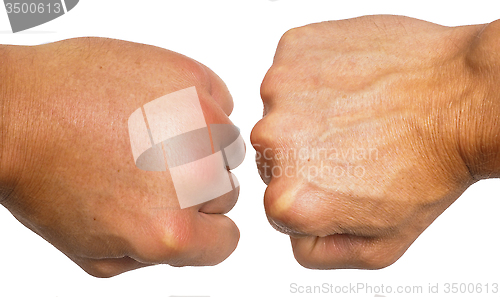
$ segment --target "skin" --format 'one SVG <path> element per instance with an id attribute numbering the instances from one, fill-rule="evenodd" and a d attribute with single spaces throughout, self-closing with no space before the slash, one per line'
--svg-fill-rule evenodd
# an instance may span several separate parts
<path id="1" fill-rule="evenodd" d="M 1 46 L 0 83 L 1 114 L 0 167 L 0 201 L 19 221 L 51 243 L 90 274 L 99 277 L 110 277 L 126 271 L 153 264 L 164 263 L 175 266 L 194 265 L 215 265 L 229 256 L 236 247 L 240 234 L 235 224 L 223 214 L 233 208 L 238 194 L 233 192 L 203 204 L 180 210 L 169 172 L 147 172 L 136 168 L 131 152 L 127 121 L 133 111 L 148 102 L 167 94 L 192 86 L 196 87 L 207 123 L 231 124 L 228 118 L 233 106 L 232 98 L 222 80 L 209 69 L 194 60 L 173 52 L 151 46 L 101 38 L 81 38 L 32 47 Z M 193 179 L 211 169 L 199 167 L 193 174 Z"/>
<path id="2" fill-rule="evenodd" d="M 393 264 L 429 225 L 473 183 L 483 178 L 498 177 L 500 170 L 500 104 L 498 86 L 500 23 L 450 28 L 406 17 L 392 16 L 369 16 L 353 19 L 313 24 L 290 30 L 280 40 L 273 63 L 262 83 L 261 93 L 264 104 L 264 116 L 252 130 L 251 140 L 257 152 L 259 172 L 267 186 L 264 201 L 266 212 L 271 225 L 281 232 L 289 234 L 295 258 L 303 266 L 316 269 L 350 268 L 377 269 Z"/>

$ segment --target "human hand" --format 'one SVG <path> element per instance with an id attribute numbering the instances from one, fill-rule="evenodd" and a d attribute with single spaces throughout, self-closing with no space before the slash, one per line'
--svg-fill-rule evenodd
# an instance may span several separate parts
<path id="1" fill-rule="evenodd" d="M 223 215 L 234 206 L 238 192 L 234 191 L 208 202 L 188 208 L 180 209 L 169 172 L 148 172 L 137 168 L 132 157 L 127 121 L 132 112 L 146 103 L 175 91 L 195 86 L 207 123 L 232 124 L 228 118 L 233 106 L 232 98 L 222 80 L 206 67 L 193 60 L 179 54 L 151 46 L 100 38 L 81 38 L 32 47 L 2 47 L 2 58 L 9 63 L 2 65 L 0 75 L 0 91 L 2 95 L 3 121 L 1 125 L 3 136 L 0 160 L 0 187 L 4 192 L 2 204 L 22 223 L 51 243 L 89 273 L 99 277 L 107 277 L 147 265 L 164 263 L 176 266 L 193 265 L 214 265 L 228 257 L 236 247 L 239 237 L 239 231 L 233 222 Z M 196 172 L 191 172 L 194 178 L 208 174 L 211 168 L 200 167 Z"/>
<path id="2" fill-rule="evenodd" d="M 489 123 L 482 115 L 491 114 L 492 106 L 498 111 L 498 102 L 486 101 L 487 87 L 476 54 L 471 55 L 471 49 L 477 44 L 483 25 L 450 28 L 410 18 L 394 16 L 371 16 L 353 19 L 320 23 L 289 30 L 281 39 L 272 65 L 262 83 L 261 93 L 264 104 L 264 116 L 253 129 L 251 139 L 256 150 L 259 172 L 268 186 L 265 195 L 265 208 L 270 223 L 278 230 L 290 235 L 295 257 L 300 264 L 309 268 L 382 268 L 395 262 L 421 233 L 474 181 L 494 174 L 483 156 L 499 156 L 498 146 L 487 143 L 488 123 L 495 124 L 496 114 Z"/>

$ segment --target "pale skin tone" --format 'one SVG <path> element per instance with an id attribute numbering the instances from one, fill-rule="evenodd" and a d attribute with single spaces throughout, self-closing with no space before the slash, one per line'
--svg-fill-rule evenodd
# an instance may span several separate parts
<path id="1" fill-rule="evenodd" d="M 179 54 L 151 46 L 101 38 L 82 38 L 33 47 L 0 46 L 2 61 L 0 69 L 1 126 L 0 184 L 1 202 L 19 221 L 51 243 L 90 274 L 100 277 L 110 277 L 129 270 L 153 264 L 164 263 L 176 266 L 193 265 L 215 265 L 229 256 L 236 247 L 240 234 L 235 224 L 225 215 L 234 205 L 238 196 L 235 192 L 193 207 L 180 209 L 169 172 L 144 172 L 134 165 L 126 121 L 132 112 L 146 103 L 169 93 L 193 86 L 197 89 L 201 105 L 208 123 L 230 124 L 228 117 L 233 107 L 232 99 L 223 81 L 209 69 L 197 62 Z M 194 178 L 211 168 L 199 168 L 192 174 Z"/>
<path id="2" fill-rule="evenodd" d="M 370 16 L 347 20 L 320 23 L 290 30 L 280 40 L 273 63 L 262 84 L 261 93 L 264 104 L 264 116 L 252 131 L 251 140 L 257 151 L 257 162 L 261 176 L 268 186 L 265 195 L 264 204 L 269 221 L 278 230 L 290 235 L 294 256 L 304 267 L 321 269 L 344 268 L 378 269 L 389 265 L 398 259 L 433 220 L 458 198 L 468 186 L 481 179 L 500 176 L 500 101 L 498 97 L 498 85 L 500 69 L 500 23 L 450 28 L 410 18 L 393 16 Z"/>

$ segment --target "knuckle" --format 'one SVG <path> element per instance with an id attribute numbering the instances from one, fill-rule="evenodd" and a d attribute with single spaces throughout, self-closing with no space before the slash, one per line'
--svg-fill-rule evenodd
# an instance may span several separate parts
<path id="1" fill-rule="evenodd" d="M 274 228 L 283 233 L 291 235 L 318 235 L 324 228 L 324 223 L 317 217 L 318 211 L 316 209 L 316 213 L 310 213 L 306 207 L 303 207 L 304 203 L 301 192 L 300 187 L 295 185 L 289 186 L 284 186 L 282 182 L 268 187 L 265 196 L 265 207 L 268 218 L 271 224 Z M 285 183 L 296 184 L 293 180 L 289 180 Z M 314 202 L 312 208 L 318 207 Z M 305 202 L 310 204 L 310 201 Z"/>
<path id="2" fill-rule="evenodd" d="M 307 27 L 298 27 L 290 29 L 283 34 L 279 42 L 279 43 L 278 47 L 283 46 L 287 46 L 295 43 L 299 40 L 305 36 L 305 32 Z"/>
<path id="3" fill-rule="evenodd" d="M 273 139 L 269 139 L 269 127 L 266 121 L 266 119 L 262 119 L 256 123 L 251 132 L 250 136 L 250 140 L 255 149 L 258 150 L 266 143 L 268 143 Z"/>
<path id="4" fill-rule="evenodd" d="M 258 122 L 252 130 L 250 138 L 252 145 L 256 152 L 255 159 L 259 173 L 264 182 L 268 185 L 271 181 L 273 172 L 272 171 L 276 169 L 279 164 L 276 164 L 276 148 L 279 144 L 278 142 L 280 138 L 279 134 L 276 133 L 281 130 L 281 129 L 273 123 L 274 116 L 268 115 L 266 117 Z"/>
<path id="5" fill-rule="evenodd" d="M 183 56 L 176 56 L 176 59 L 172 59 L 171 54 L 164 53 L 163 59 L 160 60 L 168 63 L 173 64 L 174 73 L 176 78 L 171 84 L 178 85 L 184 87 L 196 86 L 204 90 L 211 91 L 211 83 L 209 74 L 205 67 L 200 63 L 193 59 Z"/>
<path id="6" fill-rule="evenodd" d="M 286 181 L 282 182 L 290 185 L 280 192 L 273 189 L 266 192 L 265 201 L 266 211 L 269 217 L 274 220 L 274 224 L 279 222 L 281 229 L 290 231 L 285 233 L 293 232 L 300 235 L 310 235 L 322 237 L 337 233 L 341 233 L 344 231 L 341 226 L 345 227 L 346 220 L 344 220 L 342 214 L 333 213 L 330 209 L 332 201 L 328 194 L 312 190 L 308 183 L 297 179 L 296 177 L 291 177 L 285 176 Z M 283 188 L 280 184 L 276 187 Z"/>
<path id="7" fill-rule="evenodd" d="M 190 229 L 191 223 L 184 217 L 173 215 L 173 218 L 168 218 L 168 222 L 159 222 L 155 223 L 156 227 L 141 239 L 134 242 L 134 249 L 140 262 L 150 264 L 158 264 L 162 263 L 169 264 L 174 263 L 181 258 L 186 250 L 189 243 L 191 234 Z"/>
<path id="8" fill-rule="evenodd" d="M 287 136 L 286 130 L 284 126 L 287 123 L 284 123 L 279 115 L 274 113 L 272 114 L 268 114 L 255 125 L 251 132 L 250 138 L 251 142 L 256 150 L 262 150 L 268 148 L 275 148 L 278 141 L 282 140 L 284 141 Z"/>
<path id="9" fill-rule="evenodd" d="M 271 224 L 279 231 L 285 233 L 290 233 L 294 229 L 291 223 L 292 218 L 290 208 L 293 202 L 288 190 L 280 191 L 279 189 L 279 185 L 273 185 L 268 187 L 265 194 L 264 201 L 265 210 L 269 220 Z"/>
<path id="10" fill-rule="evenodd" d="M 200 84 L 204 89 L 209 90 L 211 89 L 211 85 L 209 75 L 205 67 L 196 61 L 186 58 L 187 60 L 184 64 L 184 70 L 186 74 L 191 76 L 194 77 L 196 83 Z"/>
<path id="11" fill-rule="evenodd" d="M 276 53 L 275 57 L 275 61 L 284 58 L 291 58 L 290 54 L 291 55 L 299 55 L 303 54 L 302 48 L 309 46 L 311 42 L 314 42 L 314 38 L 310 38 L 315 34 L 314 25 L 306 25 L 308 26 L 299 27 L 290 29 L 283 34 L 278 44 Z"/>
<path id="12" fill-rule="evenodd" d="M 290 72 L 288 67 L 284 65 L 278 65 L 276 62 L 268 71 L 265 76 L 262 82 L 260 90 L 261 96 L 265 104 L 279 95 L 281 90 L 284 89 L 284 83 L 288 80 L 288 76 Z"/>

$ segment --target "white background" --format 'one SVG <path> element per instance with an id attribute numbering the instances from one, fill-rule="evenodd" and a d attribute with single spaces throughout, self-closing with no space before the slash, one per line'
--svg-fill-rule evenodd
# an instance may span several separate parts
<path id="1" fill-rule="evenodd" d="M 423 233 L 400 260 L 388 268 L 376 271 L 345 270 L 316 271 L 303 268 L 294 260 L 288 237 L 275 231 L 267 222 L 263 206 L 264 185 L 257 174 L 253 159 L 254 151 L 249 145 L 249 133 L 262 114 L 262 105 L 259 94 L 260 83 L 271 63 L 278 40 L 286 30 L 313 22 L 341 19 L 370 14 L 397 14 L 410 16 L 445 25 L 461 25 L 490 22 L 500 17 L 497 1 L 368 1 L 254 0 L 154 1 L 82 0 L 72 11 L 56 20 L 20 33 L 12 34 L 4 6 L 0 7 L 0 43 L 34 45 L 78 36 L 103 36 L 154 45 L 185 54 L 212 68 L 227 84 L 235 100 L 235 107 L 231 120 L 241 128 L 248 148 L 246 161 L 233 172 L 238 176 L 242 190 L 238 203 L 229 215 L 240 228 L 241 236 L 238 248 L 226 261 L 216 267 L 186 268 L 175 268 L 165 265 L 150 267 L 126 273 L 110 279 L 99 279 L 89 276 L 52 246 L 17 222 L 6 209 L 0 207 L 0 296 L 209 296 L 213 297 L 254 296 L 308 296 L 312 295 L 290 293 L 290 284 L 319 285 L 326 283 L 337 285 L 364 283 L 374 286 L 409 286 L 421 285 L 426 290 L 429 283 L 439 283 L 441 289 L 448 282 L 484 283 L 500 282 L 499 264 L 500 264 L 498 235 L 500 203 L 499 196 L 500 180 L 481 181 L 473 186 Z M 335 294 L 319 294 L 316 296 L 375 296 L 370 292 L 349 295 Z M 482 293 L 468 296 L 500 296 Z M 411 296 L 392 293 L 383 296 Z"/>

